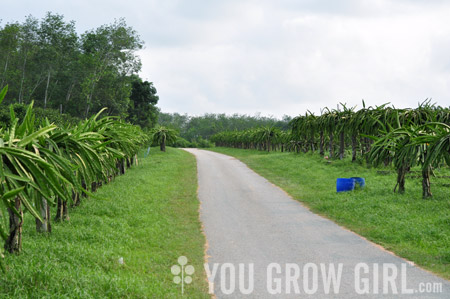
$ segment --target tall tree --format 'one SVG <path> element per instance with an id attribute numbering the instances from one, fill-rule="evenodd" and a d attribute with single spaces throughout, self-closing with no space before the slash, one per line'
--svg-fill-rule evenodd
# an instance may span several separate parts
<path id="1" fill-rule="evenodd" d="M 127 120 L 134 124 L 141 126 L 143 128 L 148 128 L 152 127 L 156 124 L 158 116 L 158 109 L 156 105 L 159 99 L 156 88 L 154 87 L 152 82 L 144 81 L 138 77 L 134 77 L 132 84 L 132 89 L 130 97 L 130 104 L 128 110 L 128 115 Z"/>
<path id="2" fill-rule="evenodd" d="M 0 86 L 4 86 L 8 77 L 8 72 L 11 68 L 11 64 L 14 63 L 15 57 L 17 54 L 17 49 L 19 41 L 20 27 L 19 23 L 13 23 L 11 24 L 6 24 L 5 27 L 0 30 Z"/>
<path id="3" fill-rule="evenodd" d="M 81 84 L 82 94 L 85 103 L 84 116 L 87 117 L 92 113 L 91 109 L 95 107 L 98 112 L 102 107 L 95 104 L 101 100 L 95 96 L 96 89 L 101 80 L 107 80 L 115 77 L 118 78 L 135 73 L 140 69 L 141 63 L 139 59 L 134 53 L 137 50 L 142 48 L 143 43 L 135 30 L 127 26 L 123 18 L 115 21 L 113 24 L 101 26 L 95 30 L 91 30 L 82 35 L 83 64 L 87 75 Z M 126 80 L 120 80 L 120 84 L 127 84 Z M 118 101 L 127 99 L 119 98 Z"/>
<path id="4" fill-rule="evenodd" d="M 58 14 L 53 14 L 48 12 L 40 24 L 38 32 L 38 42 L 39 50 L 36 59 L 38 60 L 42 70 L 42 77 L 45 78 L 41 88 L 42 99 L 40 99 L 41 104 L 45 109 L 49 104 L 50 98 L 53 95 L 59 98 L 63 97 L 64 91 L 63 89 L 67 88 L 65 83 L 61 74 L 70 64 L 78 47 L 78 36 L 75 30 L 75 24 L 73 21 L 66 23 L 63 16 Z M 49 105 L 56 108 L 56 105 Z"/>
<path id="5" fill-rule="evenodd" d="M 18 91 L 18 96 L 17 96 L 19 103 L 23 103 L 26 101 L 31 102 L 34 93 L 43 80 L 40 70 L 39 63 L 35 57 L 38 50 L 38 34 L 37 34 L 39 25 L 38 20 L 30 15 L 26 19 L 24 23 L 21 27 L 21 39 L 19 45 L 19 61 L 18 61 L 20 69 L 20 87 Z"/>

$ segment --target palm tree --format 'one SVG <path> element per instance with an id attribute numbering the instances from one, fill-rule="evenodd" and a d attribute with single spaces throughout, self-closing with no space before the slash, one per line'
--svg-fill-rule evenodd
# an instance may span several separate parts
<path id="1" fill-rule="evenodd" d="M 156 126 L 151 132 L 151 133 L 153 137 L 153 141 L 159 144 L 160 146 L 160 150 L 164 152 L 165 152 L 166 148 L 166 144 L 170 144 L 176 141 L 177 135 L 178 135 L 176 131 L 172 129 L 162 126 Z"/>
<path id="2" fill-rule="evenodd" d="M 341 160 L 344 158 L 345 152 L 345 144 L 346 130 L 351 132 L 349 133 L 353 133 L 350 128 L 350 127 L 352 123 L 352 118 L 354 115 L 354 107 L 352 108 L 347 108 L 345 104 L 340 103 L 343 109 L 341 112 L 341 110 L 337 110 L 335 111 L 337 120 L 337 124 L 336 130 L 337 128 L 337 133 L 339 133 L 339 157 Z"/>
<path id="3" fill-rule="evenodd" d="M 431 122 L 420 127 L 422 134 L 415 139 L 414 146 L 421 146 L 427 148 L 426 154 L 421 161 L 422 163 L 422 181 L 423 197 L 426 198 L 431 196 L 430 183 L 429 176 L 430 178 L 430 171 L 433 166 L 439 166 L 443 160 L 450 167 L 450 126 L 444 123 L 435 122 Z"/>
<path id="4" fill-rule="evenodd" d="M 334 158 L 334 134 L 336 133 L 336 129 L 338 120 L 338 117 L 335 110 L 330 110 L 327 108 L 325 108 L 326 111 L 323 115 L 323 120 L 322 124 L 323 128 L 329 135 L 329 154 L 330 158 Z"/>

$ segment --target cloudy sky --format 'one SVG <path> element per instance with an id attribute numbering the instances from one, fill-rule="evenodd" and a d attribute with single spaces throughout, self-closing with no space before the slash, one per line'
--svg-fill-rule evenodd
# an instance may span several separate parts
<path id="1" fill-rule="evenodd" d="M 441 106 L 450 106 L 450 1 L 440 0 L 182 0 L 76 0 L 14 0 L 1 4 L 2 24 L 11 21 L 23 21 L 27 14 L 41 19 L 47 11 L 63 14 L 67 20 L 74 20 L 80 32 L 113 22 L 115 18 L 124 17 L 129 25 L 138 31 L 145 44 L 145 49 L 139 53 L 143 63 L 141 77 L 154 83 L 158 91 L 162 111 L 199 115 L 205 113 L 243 113 L 253 115 L 257 112 L 275 116 L 304 114 L 307 109 L 320 114 L 320 107 L 334 107 L 340 102 L 360 106 L 363 98 L 368 106 L 390 102 L 398 107 L 413 107 L 428 97 Z"/>

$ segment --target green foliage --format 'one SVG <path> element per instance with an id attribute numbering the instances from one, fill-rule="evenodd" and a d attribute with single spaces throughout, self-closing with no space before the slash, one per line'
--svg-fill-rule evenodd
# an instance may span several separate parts
<path id="1" fill-rule="evenodd" d="M 174 143 L 177 139 L 178 134 L 175 130 L 162 126 L 159 126 L 159 125 L 150 131 L 154 143 L 155 143 L 160 145 L 160 149 L 161 151 L 165 151 L 166 149 L 166 145 L 170 145 Z"/>
<path id="2" fill-rule="evenodd" d="M 283 150 L 283 146 L 286 139 L 286 135 L 278 129 L 274 127 L 262 127 L 258 128 L 242 131 L 226 131 L 216 134 L 211 137 L 211 141 L 214 142 L 218 146 L 229 146 L 238 148 L 255 149 L 271 151 L 279 148 Z"/>
<path id="3" fill-rule="evenodd" d="M 172 146 L 180 148 L 209 148 L 214 147 L 214 145 L 211 141 L 204 139 L 200 137 L 196 140 L 190 142 L 183 138 L 178 136 L 176 140 L 172 145 Z"/>
<path id="4" fill-rule="evenodd" d="M 114 176 L 124 172 L 124 162 L 130 165 L 139 148 L 147 141 L 146 135 L 137 127 L 122 122 L 112 117 L 99 117 L 102 111 L 76 126 L 58 127 L 47 120 L 37 123 L 32 103 L 27 108 L 24 116 L 20 120 L 16 115 L 13 105 L 10 106 L 10 123 L 8 127 L 0 129 L 0 195 L 0 236 L 5 242 L 5 249 L 12 253 L 21 251 L 21 242 L 23 212 L 29 212 L 40 223 L 47 227 L 43 230 L 50 232 L 50 220 L 49 210 L 40 208 L 48 204 L 53 206 L 60 203 L 63 207 L 70 203 L 79 204 L 81 194 L 91 194 L 98 184 L 106 183 Z M 7 89 L 6 86 L 0 94 L 0 104 Z M 66 217 L 67 209 L 58 207 L 57 215 L 64 210 Z"/>
<path id="5" fill-rule="evenodd" d="M 49 108 L 45 109 L 38 107 L 34 107 L 33 109 L 36 119 L 36 123 L 43 123 L 47 118 L 50 122 L 59 126 L 64 127 L 70 125 L 74 125 L 78 124 L 81 120 L 80 118 L 74 117 L 68 114 L 62 114 L 58 111 L 54 109 Z M 8 126 L 11 120 L 10 108 L 6 105 L 0 105 L 0 126 L 4 127 Z M 12 105 L 15 114 L 18 119 L 23 119 L 24 115 L 25 116 L 27 105 L 17 103 Z"/>
<path id="6" fill-rule="evenodd" d="M 178 256 L 184 255 L 189 258 L 189 263 L 196 268 L 192 283 L 185 287 L 185 298 L 211 298 L 207 294 L 207 281 L 203 270 L 205 241 L 198 215 L 197 182 L 195 158 L 187 152 L 169 148 L 167 153 L 153 152 L 145 159 L 142 151 L 139 157 L 139 165 L 130 169 L 126 175 L 117 177 L 113 183 L 103 186 L 95 194 L 104 200 L 89 200 L 72 211 L 70 222 L 56 224 L 49 238 L 35 232 L 33 218 L 25 214 L 23 255 L 6 255 L 7 272 L 0 275 L 0 298 L 181 298 L 181 287 L 173 283 L 173 276 L 170 271 L 170 266 L 177 263 Z M 118 262 L 123 256 L 124 264 Z M 177 177 L 177 184 L 172 183 Z"/>
<path id="7" fill-rule="evenodd" d="M 179 136 L 177 136 L 176 140 L 172 145 L 173 147 L 182 148 L 189 148 L 193 147 L 191 142 L 190 142 L 183 138 Z"/>
<path id="8" fill-rule="evenodd" d="M 438 167 L 444 160 L 448 165 L 450 161 L 448 135 L 450 120 L 450 109 L 432 105 L 429 101 L 425 101 L 415 109 L 397 109 L 386 104 L 376 107 L 366 107 L 363 101 L 363 108 L 357 111 L 341 103 L 337 109 L 323 109 L 319 117 L 308 111 L 305 115 L 296 116 L 290 123 L 291 131 L 280 131 L 273 127 L 260 127 L 241 131 L 235 130 L 225 131 L 212 135 L 211 140 L 218 146 L 222 146 L 249 149 L 291 151 L 297 152 L 319 151 L 319 154 L 331 160 L 338 158 L 342 160 L 351 150 L 352 162 L 371 163 L 376 166 L 383 164 L 388 165 L 393 164 L 397 172 L 397 184 L 393 191 L 399 189 L 400 194 L 405 191 L 405 178 L 410 168 L 417 165 L 421 167 L 422 175 L 423 197 L 428 198 L 432 196 L 430 178 L 433 172 L 433 168 Z"/>
<path id="9" fill-rule="evenodd" d="M 201 137 L 200 137 L 194 141 L 196 149 L 197 148 L 207 148 L 214 147 L 214 144 L 210 141 Z"/>
<path id="10" fill-rule="evenodd" d="M 253 116 L 236 114 L 231 115 L 221 114 L 206 114 L 202 116 L 191 116 L 174 113 L 172 114 L 159 112 L 158 121 L 159 124 L 176 130 L 180 132 L 180 136 L 189 141 L 196 141 L 199 137 L 209 140 L 213 135 L 223 131 L 241 131 L 262 126 L 273 127 L 283 130 L 287 130 L 289 127 L 289 121 L 292 119 L 288 116 L 284 116 L 282 120 L 271 117 L 265 117 L 258 115 Z"/>
<path id="11" fill-rule="evenodd" d="M 145 81 L 141 81 L 143 80 L 137 77 L 132 81 L 132 89 L 130 97 L 130 104 L 128 110 L 128 114 L 127 121 L 140 126 L 142 128 L 151 128 L 155 126 L 158 116 L 158 110 L 156 106 L 159 98 L 156 94 L 157 93 L 156 89 L 151 82 Z"/>
<path id="12" fill-rule="evenodd" d="M 108 108 L 107 113 L 126 119 L 131 105 L 131 121 L 142 126 L 151 126 L 156 122 L 153 97 L 153 109 L 141 109 L 138 114 L 131 104 L 132 84 L 138 80 L 137 74 L 141 68 L 141 62 L 135 52 L 143 47 L 143 42 L 135 30 L 127 25 L 123 19 L 116 20 L 111 24 L 101 26 L 78 35 L 73 21 L 65 22 L 63 15 L 47 13 L 41 21 L 29 15 L 23 23 L 9 23 L 0 27 L 0 86 L 9 85 L 9 91 L 6 99 L 7 103 L 29 104 L 34 100 L 36 107 L 49 108 L 83 119 L 94 115 L 104 107 Z M 144 120 L 150 118 L 150 123 Z M 3 113 L 0 117 L 4 120 Z"/>

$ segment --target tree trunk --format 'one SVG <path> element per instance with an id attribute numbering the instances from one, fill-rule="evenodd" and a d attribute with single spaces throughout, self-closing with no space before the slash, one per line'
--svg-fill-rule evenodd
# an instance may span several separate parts
<path id="1" fill-rule="evenodd" d="M 48 71 L 46 87 L 44 97 L 44 109 L 46 109 L 47 105 L 48 95 L 48 91 L 50 79 L 51 72 L 50 74 L 50 68 Z"/>
<path id="2" fill-rule="evenodd" d="M 430 181 L 430 167 L 425 168 L 427 169 L 422 170 L 422 179 L 423 197 L 425 199 L 431 197 L 432 197 Z"/>
<path id="3" fill-rule="evenodd" d="M 57 212 L 56 214 L 55 221 L 62 221 L 69 220 L 70 218 L 68 214 L 68 212 L 67 201 L 63 201 L 59 198 L 58 197 L 57 206 Z M 72 190 L 72 198 L 73 200 L 75 196 L 75 194 Z"/>
<path id="4" fill-rule="evenodd" d="M 80 205 L 79 204 L 80 194 L 72 190 L 72 203 L 71 207 L 76 206 Z"/>
<path id="5" fill-rule="evenodd" d="M 36 83 L 33 87 L 31 91 L 28 96 L 28 97 L 31 102 L 32 96 L 36 90 L 40 85 L 44 79 L 41 75 L 40 75 Z"/>
<path id="6" fill-rule="evenodd" d="M 63 204 L 61 198 L 58 198 L 58 204 L 56 208 L 56 212 L 55 221 L 62 221 L 63 219 L 63 211 L 64 213 L 63 208 L 64 210 Z"/>
<path id="7" fill-rule="evenodd" d="M 66 95 L 66 102 L 67 104 L 70 100 L 72 93 L 73 87 L 74 89 L 75 82 L 71 82 L 73 83 L 71 84 Z"/>
<path id="8" fill-rule="evenodd" d="M 334 148 L 333 139 L 333 132 L 330 133 L 329 147 L 330 159 L 333 158 L 334 154 L 334 151 L 333 146 Z"/>
<path id="9" fill-rule="evenodd" d="M 352 146 L 352 162 L 356 161 L 357 149 L 357 138 L 355 134 L 352 134 L 351 138 Z"/>
<path id="10" fill-rule="evenodd" d="M 36 219 L 36 231 L 39 232 L 51 232 L 50 213 L 50 207 L 46 199 L 42 198 L 38 208 L 39 208 L 40 214 L 41 217 L 43 221 L 42 222 L 38 219 Z"/>
<path id="11" fill-rule="evenodd" d="M 402 194 L 405 192 L 405 178 L 407 170 L 408 167 L 404 165 L 397 170 L 397 183 L 394 189 L 394 192 L 396 192 L 396 188 L 398 187 L 398 191 L 401 195 Z"/>
<path id="12" fill-rule="evenodd" d="M 63 220 L 65 221 L 69 221 L 70 219 L 70 217 L 68 211 L 67 201 L 64 201 L 63 204 Z"/>
<path id="13" fill-rule="evenodd" d="M 50 91 L 48 97 L 47 102 L 50 102 L 52 98 L 53 92 L 54 94 L 55 89 L 57 89 L 57 86 L 59 82 L 59 80 L 55 80 L 55 84 L 54 82 L 53 86 Z"/>
<path id="14" fill-rule="evenodd" d="M 82 195 L 78 194 L 78 198 L 75 204 L 75 206 L 79 206 L 81 203 L 81 201 L 82 197 L 86 198 L 87 196 L 87 194 L 83 191 L 82 190 L 81 194 Z M 87 188 L 86 182 L 83 179 L 81 183 L 83 189 L 86 190 Z"/>
<path id="15" fill-rule="evenodd" d="M 90 107 L 92 100 L 94 90 L 95 86 L 95 80 L 92 83 L 92 87 L 88 97 L 87 100 L 87 105 L 85 114 L 85 118 L 88 118 Z M 94 77 L 95 78 L 95 74 Z"/>
<path id="16" fill-rule="evenodd" d="M 369 153 L 371 149 L 371 145 L 370 140 L 372 140 L 366 137 L 364 138 L 365 142 L 365 150 L 364 154 L 366 159 L 366 162 L 369 163 L 369 157 L 368 153 Z"/>
<path id="17" fill-rule="evenodd" d="M 5 250 L 11 253 L 20 253 L 22 246 L 22 235 L 23 215 L 23 211 L 22 211 L 20 198 L 16 197 L 14 204 L 15 209 L 20 213 L 17 215 L 8 207 L 9 221 L 9 225 L 10 229 L 9 231 L 9 235 L 5 243 Z"/>
<path id="18" fill-rule="evenodd" d="M 5 63 L 4 72 L 3 70 L 2 80 L 0 86 L 0 88 L 2 88 L 4 84 L 7 70 L 8 68 L 8 63 L 10 55 L 10 53 L 8 53 Z"/>
<path id="19" fill-rule="evenodd" d="M 320 155 L 323 156 L 324 156 L 324 132 L 322 131 L 320 131 L 320 142 L 319 146 L 320 150 Z"/>
<path id="20" fill-rule="evenodd" d="M 164 152 L 166 151 L 166 149 L 165 140 L 163 140 L 160 144 L 160 150 Z"/>
<path id="21" fill-rule="evenodd" d="M 342 160 L 344 158 L 345 146 L 345 133 L 343 129 L 340 133 L 340 149 L 339 158 Z"/>
<path id="22" fill-rule="evenodd" d="M 364 139 L 361 135 L 359 139 L 360 146 L 359 153 L 360 151 L 360 156 L 363 157 L 365 153 L 364 150 Z"/>
<path id="23" fill-rule="evenodd" d="M 19 103 L 22 103 L 23 101 L 23 88 L 25 75 L 25 71 L 27 59 L 27 52 L 25 51 L 24 57 L 24 61 L 22 67 L 22 73 L 20 86 L 19 93 Z"/>
<path id="24" fill-rule="evenodd" d="M 120 175 L 121 175 L 125 174 L 125 170 L 124 161 L 123 159 L 118 159 L 117 163 L 118 173 Z"/>
<path id="25" fill-rule="evenodd" d="M 89 118 L 88 117 L 89 112 L 90 108 L 91 95 L 89 95 L 87 100 L 87 104 L 85 114 L 85 119 Z"/>

